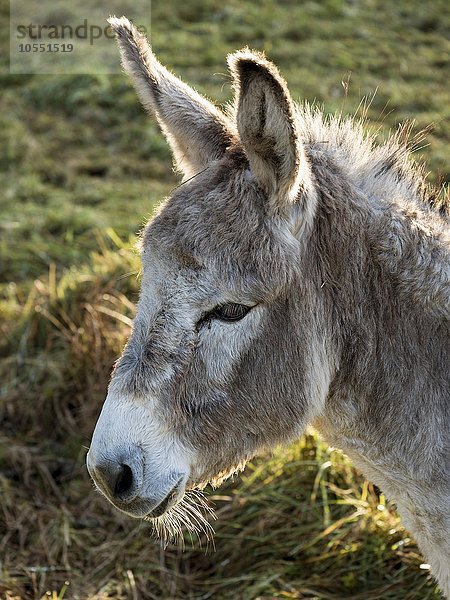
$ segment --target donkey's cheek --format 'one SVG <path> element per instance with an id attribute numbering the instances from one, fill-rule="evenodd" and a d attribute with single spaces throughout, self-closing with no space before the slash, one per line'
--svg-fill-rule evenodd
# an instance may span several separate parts
<path id="1" fill-rule="evenodd" d="M 239 363 L 250 347 L 253 341 L 263 332 L 263 316 L 265 311 L 264 307 L 256 306 L 248 315 L 238 322 L 226 323 L 217 320 L 213 321 L 202 329 L 199 335 L 199 342 L 198 347 L 199 357 L 205 368 L 207 377 L 214 383 L 227 383 L 233 370 Z"/>

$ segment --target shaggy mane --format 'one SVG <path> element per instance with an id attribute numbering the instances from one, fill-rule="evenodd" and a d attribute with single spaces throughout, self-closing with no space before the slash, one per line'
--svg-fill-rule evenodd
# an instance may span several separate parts
<path id="1" fill-rule="evenodd" d="M 400 295 L 405 299 L 439 317 L 450 318 L 450 257 L 449 214 L 450 204 L 447 190 L 438 191 L 427 182 L 425 168 L 414 160 L 411 154 L 424 139 L 425 131 L 412 135 L 413 123 L 409 122 L 400 126 L 395 134 L 382 143 L 378 143 L 375 135 L 366 134 L 364 118 L 335 116 L 323 116 L 320 110 L 306 104 L 296 109 L 302 137 L 310 159 L 312 171 L 318 171 L 317 189 L 321 189 L 323 169 L 334 165 L 338 172 L 333 183 L 338 184 L 345 182 L 350 185 L 348 193 L 363 211 L 374 257 L 386 275 L 392 278 Z M 332 212 L 338 211 L 346 195 L 341 189 L 338 198 L 333 192 L 327 196 Z M 356 194 L 349 192 L 352 186 Z"/>
<path id="2" fill-rule="evenodd" d="M 411 154 L 420 147 L 430 129 L 425 129 L 413 135 L 413 121 L 408 121 L 401 124 L 395 133 L 380 144 L 376 134 L 369 135 L 365 129 L 367 121 L 364 117 L 352 116 L 344 117 L 340 115 L 324 116 L 322 111 L 305 103 L 297 108 L 297 114 L 305 144 L 308 145 L 313 155 L 318 151 L 330 154 L 337 165 L 362 192 L 370 198 L 376 198 L 382 201 L 390 200 L 410 202 L 415 201 L 419 209 L 426 212 L 433 211 L 434 215 L 448 221 L 450 214 L 450 199 L 447 186 L 437 189 L 428 182 L 425 166 L 414 159 Z"/>

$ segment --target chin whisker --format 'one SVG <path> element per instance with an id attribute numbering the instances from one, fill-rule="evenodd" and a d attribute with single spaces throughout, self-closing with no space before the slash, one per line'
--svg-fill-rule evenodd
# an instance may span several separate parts
<path id="1" fill-rule="evenodd" d="M 164 549 L 170 544 L 176 544 L 184 550 L 185 546 L 184 532 L 188 533 L 192 546 L 197 540 L 201 549 L 202 547 L 202 540 L 206 540 L 205 552 L 215 548 L 214 541 L 214 530 L 207 518 L 216 519 L 214 511 L 208 502 L 203 492 L 199 490 L 189 490 L 180 502 L 168 511 L 159 517 L 155 518 L 148 517 L 144 518 L 151 523 L 153 529 L 152 533 L 159 539 Z"/>

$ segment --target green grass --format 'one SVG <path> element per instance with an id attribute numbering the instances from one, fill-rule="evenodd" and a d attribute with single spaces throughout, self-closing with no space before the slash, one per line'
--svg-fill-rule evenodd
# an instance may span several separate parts
<path id="1" fill-rule="evenodd" d="M 5 31 L 0 31 L 0 186 L 0 422 L 0 595 L 6 598 L 144 598 L 331 599 L 436 600 L 439 596 L 415 545 L 393 509 L 339 452 L 330 450 L 311 432 L 288 448 L 253 462 L 240 477 L 208 495 L 217 512 L 215 550 L 206 553 L 186 539 L 187 551 L 173 546 L 164 551 L 151 539 L 148 527 L 113 512 L 93 489 L 84 467 L 85 453 L 106 388 L 110 370 L 126 339 L 138 292 L 139 261 L 134 246 L 136 232 L 177 181 L 171 169 L 171 156 L 155 122 L 144 114 L 127 80 L 121 76 L 16 76 L 7 73 L 8 40 Z M 152 42 L 162 61 L 202 92 L 224 104 L 231 96 L 224 55 L 246 44 L 266 51 L 286 76 L 294 98 L 322 103 L 328 111 L 355 112 L 363 96 L 376 93 L 368 111 L 368 127 L 385 137 L 402 119 L 416 119 L 416 130 L 434 123 L 421 153 L 431 171 L 430 180 L 439 185 L 449 180 L 446 164 L 450 135 L 448 92 L 449 45 L 446 36 L 450 15 L 447 1 L 367 0 L 357 2 L 344 0 L 239 2 L 152 0 Z M 0 16 L 7 25 L 7 5 L 1 1 Z"/>

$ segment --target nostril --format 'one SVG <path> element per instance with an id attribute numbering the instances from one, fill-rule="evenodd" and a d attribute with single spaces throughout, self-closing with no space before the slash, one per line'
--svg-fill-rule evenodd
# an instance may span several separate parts
<path id="1" fill-rule="evenodd" d="M 88 456 L 87 464 L 89 472 L 99 491 L 103 493 L 113 504 L 117 501 L 121 503 L 130 504 L 138 495 L 141 488 L 143 475 L 143 462 L 141 454 L 138 449 L 133 452 L 129 450 L 128 453 L 116 451 L 117 459 L 114 454 L 107 456 L 102 456 L 100 461 L 91 456 Z"/>
<path id="2" fill-rule="evenodd" d="M 114 496 L 119 497 L 126 495 L 130 491 L 133 486 L 133 474 L 132 469 L 127 464 L 122 464 L 119 471 L 114 487 Z"/>

